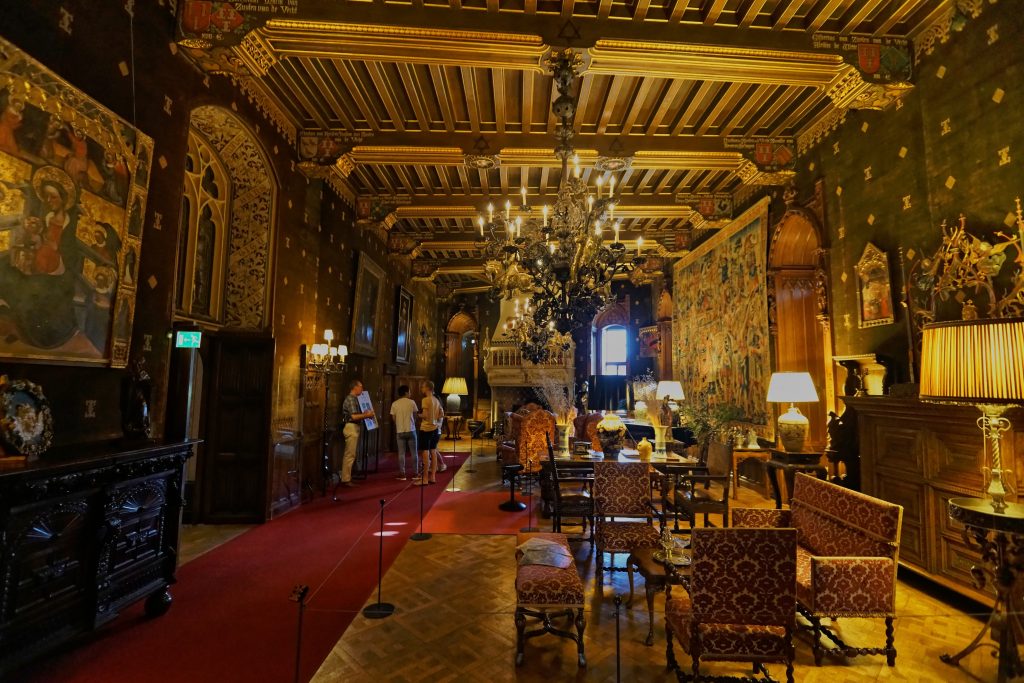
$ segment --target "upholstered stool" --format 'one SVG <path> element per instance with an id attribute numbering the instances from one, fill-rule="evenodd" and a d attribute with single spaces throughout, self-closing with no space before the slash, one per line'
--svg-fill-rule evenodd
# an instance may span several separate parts
<path id="1" fill-rule="evenodd" d="M 577 645 L 579 667 L 586 667 L 583 638 L 585 627 L 584 606 L 584 589 L 575 562 L 573 560 L 568 567 L 562 568 L 544 565 L 521 565 L 517 567 L 516 582 L 517 604 L 515 614 L 517 637 L 516 665 L 521 665 L 524 658 L 525 643 L 527 639 L 548 633 L 574 641 Z M 569 551 L 568 538 L 562 533 L 519 533 L 517 543 L 517 548 L 531 538 L 540 538 L 556 542 Z M 541 620 L 541 628 L 527 632 L 525 628 L 527 617 Z M 553 619 L 567 619 L 566 627 L 562 629 L 553 626 Z M 517 550 L 517 563 L 523 553 Z M 568 630 L 570 626 L 575 626 L 575 633 Z"/>

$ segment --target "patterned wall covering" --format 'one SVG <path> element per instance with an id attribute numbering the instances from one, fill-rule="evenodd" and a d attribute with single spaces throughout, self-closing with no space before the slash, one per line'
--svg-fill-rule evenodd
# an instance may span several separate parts
<path id="1" fill-rule="evenodd" d="M 939 243 L 941 221 L 954 222 L 963 213 L 970 229 L 979 233 L 1013 230 L 1014 197 L 1024 196 L 1024 128 L 1020 124 L 1020 112 L 1024 106 L 1024 47 L 1011 27 L 1019 25 L 1019 3 L 975 3 L 981 12 L 915 65 L 915 85 L 899 105 L 884 111 L 849 112 L 843 125 L 798 160 L 798 181 L 801 197 L 810 197 L 815 179 L 826 177 L 826 241 L 831 269 L 830 294 L 836 355 L 879 353 L 894 361 L 896 381 L 907 381 L 907 340 L 902 308 L 896 304 L 894 324 L 859 329 L 855 264 L 869 241 L 888 253 L 894 294 L 899 299 L 902 284 L 897 249 L 902 245 L 906 255 L 932 252 Z"/>
<path id="2" fill-rule="evenodd" d="M 765 399 L 771 370 L 766 287 L 766 251 L 768 200 L 762 200 L 675 265 L 673 273 L 674 308 L 673 335 L 675 375 L 681 380 L 687 396 L 706 391 L 711 404 L 735 404 L 743 410 L 748 421 L 761 425 L 770 425 L 768 406 Z"/>

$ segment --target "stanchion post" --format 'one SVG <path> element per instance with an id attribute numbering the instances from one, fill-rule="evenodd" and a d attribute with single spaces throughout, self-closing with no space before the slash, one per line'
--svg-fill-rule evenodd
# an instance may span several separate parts
<path id="1" fill-rule="evenodd" d="M 619 683 L 621 680 L 621 656 L 620 633 L 620 610 L 622 602 L 622 595 L 616 595 L 614 599 L 615 609 L 615 634 L 616 656 L 616 682 Z"/>
<path id="2" fill-rule="evenodd" d="M 383 566 L 384 511 L 385 500 L 380 498 L 380 521 L 379 544 L 378 567 L 378 579 L 377 602 L 364 608 L 362 614 L 369 619 L 381 619 L 391 616 L 395 610 L 395 605 L 381 602 L 381 593 Z"/>
<path id="3" fill-rule="evenodd" d="M 529 502 L 527 506 L 528 514 L 528 526 L 520 529 L 520 533 L 534 533 L 539 531 L 539 528 L 535 527 L 532 521 L 533 499 L 533 480 L 528 478 L 528 490 L 526 494 L 528 496 Z M 526 472 L 529 472 L 532 468 L 532 459 L 528 459 Z"/>
<path id="4" fill-rule="evenodd" d="M 422 541 L 430 539 L 433 536 L 429 533 L 424 533 L 423 530 L 424 504 L 424 492 L 425 486 L 419 486 L 420 507 L 419 516 L 420 514 L 419 531 L 410 535 L 410 540 L 415 541 Z"/>
<path id="5" fill-rule="evenodd" d="M 299 683 L 300 679 L 301 656 L 302 640 L 302 633 L 304 616 L 305 600 L 309 591 L 309 586 L 300 584 L 295 587 L 289 599 L 298 603 L 298 614 L 296 644 L 294 671 L 294 683 Z"/>

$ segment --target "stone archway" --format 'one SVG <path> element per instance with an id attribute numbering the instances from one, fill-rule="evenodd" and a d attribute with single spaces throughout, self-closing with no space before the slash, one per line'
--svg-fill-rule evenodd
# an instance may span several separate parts
<path id="1" fill-rule="evenodd" d="M 230 111 L 216 106 L 201 106 L 192 111 L 190 125 L 215 151 L 230 175 L 231 185 L 231 199 L 223 298 L 223 324 L 230 329 L 263 330 L 269 325 L 274 215 L 277 191 L 277 183 L 269 160 L 253 133 Z"/>

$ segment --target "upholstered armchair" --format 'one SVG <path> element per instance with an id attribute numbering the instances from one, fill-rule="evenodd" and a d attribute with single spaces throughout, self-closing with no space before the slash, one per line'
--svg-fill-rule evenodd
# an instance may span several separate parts
<path id="1" fill-rule="evenodd" d="M 895 666 L 896 652 L 894 644 L 895 590 L 903 507 L 803 474 L 796 474 L 791 510 L 736 509 L 733 513 L 733 525 L 739 527 L 793 527 L 800 533 L 797 551 L 797 608 L 810 622 L 814 632 L 813 650 L 816 664 L 820 665 L 825 654 L 844 656 L 885 654 L 889 666 Z M 863 617 L 885 618 L 886 647 L 857 648 L 847 645 L 828 627 L 822 624 L 822 618 Z M 824 647 L 821 641 L 822 634 L 834 643 L 836 647 Z"/>
<path id="2" fill-rule="evenodd" d="M 797 532 L 792 529 L 737 529 L 698 528 L 692 534 L 692 572 L 688 592 L 673 589 L 671 580 L 667 582 L 666 613 L 667 660 L 669 667 L 677 670 L 680 680 L 694 680 L 701 676 L 700 665 L 702 661 L 753 662 L 755 673 L 761 672 L 769 680 L 764 664 L 768 662 L 785 663 L 788 683 L 793 683 L 794 648 L 792 642 L 795 614 Z M 681 673 L 672 648 L 676 639 L 692 659 L 692 677 Z M 722 676 L 712 680 L 728 680 Z M 745 677 L 737 680 L 751 681 Z"/>
<path id="3" fill-rule="evenodd" d="M 604 553 L 611 554 L 609 571 L 623 571 L 625 568 L 614 567 L 614 554 L 619 553 L 629 553 L 638 548 L 659 548 L 660 531 L 653 524 L 654 517 L 659 519 L 659 527 L 664 526 L 664 519 L 652 503 L 652 481 L 649 463 L 638 462 L 598 461 L 594 463 L 595 538 L 597 554 L 597 582 L 603 585 Z"/>
<path id="4" fill-rule="evenodd" d="M 581 441 L 586 440 L 590 441 L 592 450 L 601 451 L 601 445 L 597 435 L 597 425 L 601 420 L 603 416 L 599 413 L 587 413 L 576 417 L 573 422 L 575 435 L 575 440 Z"/>

